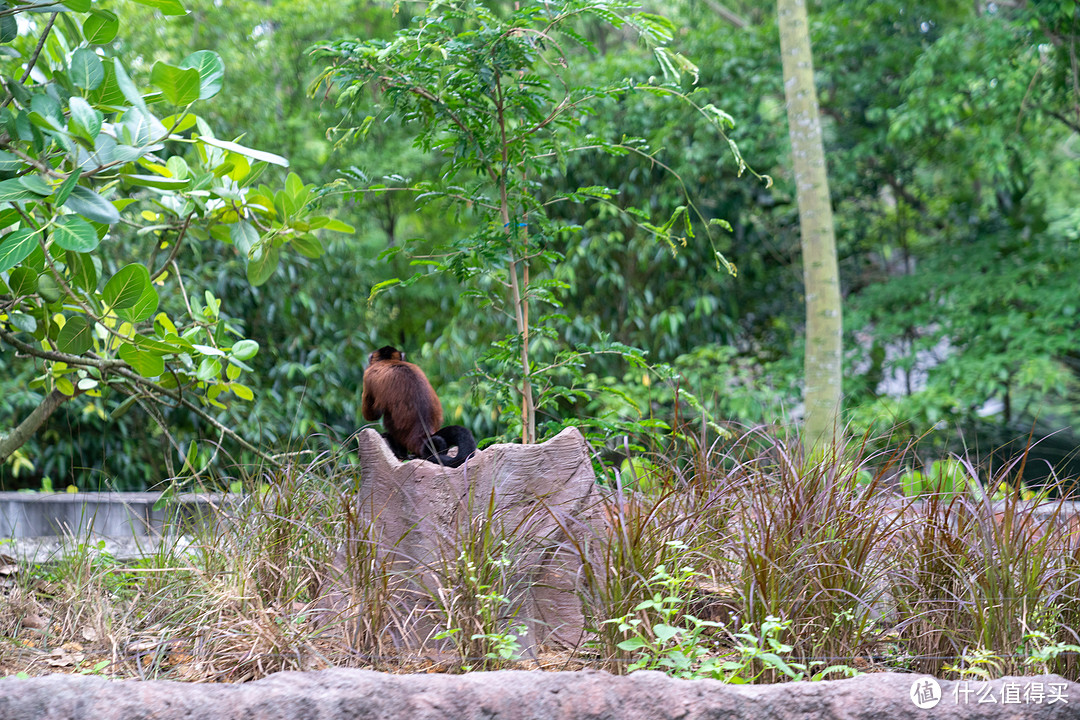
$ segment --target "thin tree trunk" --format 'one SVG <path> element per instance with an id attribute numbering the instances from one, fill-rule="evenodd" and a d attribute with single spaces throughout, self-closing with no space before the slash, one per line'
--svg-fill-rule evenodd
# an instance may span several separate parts
<path id="1" fill-rule="evenodd" d="M 806 303 L 806 334 L 803 443 L 808 452 L 819 451 L 835 437 L 842 394 L 842 317 L 834 231 L 817 96 L 814 84 L 812 57 L 805 0 L 778 0 L 777 4 L 787 111 L 801 229 Z"/>
<path id="2" fill-rule="evenodd" d="M 0 439 L 0 465 L 4 462 L 32 437 L 46 420 L 63 404 L 75 397 L 66 395 L 58 390 L 53 390 L 13 431 Z"/>

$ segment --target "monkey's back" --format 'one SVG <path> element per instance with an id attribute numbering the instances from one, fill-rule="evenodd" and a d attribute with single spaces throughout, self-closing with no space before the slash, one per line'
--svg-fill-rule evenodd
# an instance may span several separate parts
<path id="1" fill-rule="evenodd" d="M 372 366 L 364 373 L 365 389 L 373 393 L 373 408 L 383 416 L 383 421 L 386 432 L 411 453 L 422 456 L 426 454 L 425 445 L 429 436 L 440 428 L 442 421 L 442 408 L 434 390 L 421 369 L 416 365 L 403 361 L 383 361 Z"/>

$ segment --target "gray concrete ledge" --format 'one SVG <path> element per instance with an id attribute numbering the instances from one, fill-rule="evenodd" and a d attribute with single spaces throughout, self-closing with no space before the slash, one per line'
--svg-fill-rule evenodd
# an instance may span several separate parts
<path id="1" fill-rule="evenodd" d="M 845 680 L 736 687 L 709 680 L 676 680 L 656 672 L 640 672 L 621 678 L 600 671 L 558 672 L 507 671 L 459 675 L 392 675 L 362 670 L 334 669 L 309 673 L 285 672 L 243 685 L 188 684 L 160 681 L 110 681 L 100 677 L 68 676 L 0 680 L 0 720 L 234 720 L 598 720 L 772 720 L 903 720 L 953 718 L 960 720 L 1007 720 L 1080 717 L 1080 686 L 1056 676 L 1006 678 L 989 683 L 939 681 L 940 701 L 931 709 L 918 708 L 912 698 L 912 685 L 927 677 L 892 673 L 871 674 Z"/>

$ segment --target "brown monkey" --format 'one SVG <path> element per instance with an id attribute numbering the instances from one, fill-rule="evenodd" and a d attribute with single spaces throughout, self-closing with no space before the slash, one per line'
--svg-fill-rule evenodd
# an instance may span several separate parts
<path id="1" fill-rule="evenodd" d="M 392 346 L 384 346 L 369 355 L 369 366 L 365 369 L 362 399 L 362 415 L 368 421 L 382 420 L 385 438 L 398 459 L 405 459 L 411 454 L 429 461 L 455 467 L 461 465 L 476 449 L 475 441 L 467 429 L 456 425 L 440 429 L 443 416 L 441 405 L 435 392 L 422 370 L 417 366 L 404 360 L 404 354 Z M 455 445 L 458 449 L 457 455 L 452 457 L 446 452 Z"/>

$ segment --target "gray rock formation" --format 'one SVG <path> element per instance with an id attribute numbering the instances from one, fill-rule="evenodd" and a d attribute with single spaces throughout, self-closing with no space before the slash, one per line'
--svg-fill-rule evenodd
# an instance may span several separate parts
<path id="1" fill-rule="evenodd" d="M 1020 720 L 1080 718 L 1080 686 L 1056 676 L 1006 678 L 988 683 L 939 681 L 942 698 L 934 708 L 920 710 L 911 699 L 912 686 L 921 676 L 883 673 L 836 681 L 791 683 L 768 686 L 732 686 L 709 680 L 676 680 L 656 672 L 639 672 L 621 678 L 597 671 L 555 673 L 512 671 L 459 675 L 388 675 L 365 670 L 338 669 L 308 673 L 284 672 L 244 685 L 187 684 L 162 681 L 111 681 L 98 677 L 68 676 L 0 680 L 0 720 L 359 720 L 716 720 L 728 718 L 746 720 Z"/>
<path id="2" fill-rule="evenodd" d="M 397 583 L 393 592 L 394 643 L 409 649 L 439 650 L 446 646 L 433 636 L 456 621 L 447 615 L 444 605 L 464 595 L 459 584 L 462 552 L 475 564 L 500 562 L 503 585 L 490 588 L 509 599 L 502 611 L 508 624 L 524 623 L 529 630 L 521 645 L 552 642 L 576 648 L 584 632 L 584 617 L 578 587 L 581 570 L 580 548 L 593 537 L 600 514 L 600 499 L 586 443 L 577 428 L 567 428 L 549 441 L 536 445 L 500 444 L 483 450 L 456 469 L 421 460 L 399 462 L 379 434 L 369 428 L 358 435 L 362 480 L 356 503 L 364 537 L 353 539 L 376 551 L 379 568 L 391 568 Z M 364 554 L 343 552 L 336 563 L 337 576 L 326 604 L 342 613 L 364 614 L 364 599 L 347 590 L 364 584 L 349 576 L 348 558 Z"/>

